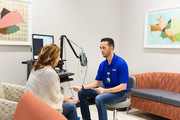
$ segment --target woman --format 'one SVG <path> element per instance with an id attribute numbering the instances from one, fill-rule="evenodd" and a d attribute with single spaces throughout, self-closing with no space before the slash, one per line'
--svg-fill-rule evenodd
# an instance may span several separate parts
<path id="1" fill-rule="evenodd" d="M 39 55 L 38 56 L 38 60 L 34 63 L 33 68 L 29 77 L 28 81 L 26 85 L 26 90 L 32 92 L 44 101 L 55 109 L 56 109 L 60 112 L 69 120 L 77 120 L 77 115 L 75 102 L 76 103 L 78 102 L 72 99 L 73 96 L 68 97 L 64 97 L 60 89 L 60 82 L 59 77 L 54 69 L 60 59 L 60 49 L 57 45 L 53 44 L 47 44 L 47 45 L 43 47 Z"/>

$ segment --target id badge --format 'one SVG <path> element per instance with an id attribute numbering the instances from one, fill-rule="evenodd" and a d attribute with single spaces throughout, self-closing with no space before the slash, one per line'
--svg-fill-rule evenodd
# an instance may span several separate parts
<path id="1" fill-rule="evenodd" d="M 110 83 L 111 82 L 110 78 L 107 78 L 107 82 Z"/>

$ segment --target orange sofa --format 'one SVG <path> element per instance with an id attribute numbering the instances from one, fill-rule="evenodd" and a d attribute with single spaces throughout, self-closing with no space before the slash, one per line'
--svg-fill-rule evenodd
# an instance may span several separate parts
<path id="1" fill-rule="evenodd" d="M 157 72 L 153 72 L 149 73 L 146 73 L 131 75 L 136 77 L 136 89 L 132 90 L 132 100 L 131 105 L 130 107 L 134 108 L 147 112 L 160 116 L 170 119 L 175 120 L 180 120 L 180 73 L 175 73 Z"/>
<path id="2" fill-rule="evenodd" d="M 30 91 L 25 93 L 21 96 L 21 97 L 18 103 L 17 107 L 13 120 L 68 120 L 63 115 L 53 108 L 46 103 L 31 92 Z"/>

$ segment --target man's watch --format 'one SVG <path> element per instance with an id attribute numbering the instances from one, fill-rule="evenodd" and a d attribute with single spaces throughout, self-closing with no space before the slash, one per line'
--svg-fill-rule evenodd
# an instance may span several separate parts
<path id="1" fill-rule="evenodd" d="M 82 84 L 82 89 L 80 90 L 84 90 L 84 86 Z"/>

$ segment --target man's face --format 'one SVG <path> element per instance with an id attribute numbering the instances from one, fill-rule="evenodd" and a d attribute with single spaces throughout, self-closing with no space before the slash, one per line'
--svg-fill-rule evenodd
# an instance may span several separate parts
<path id="1" fill-rule="evenodd" d="M 111 53 L 111 49 L 108 45 L 108 42 L 101 42 L 100 45 L 100 47 L 103 57 L 107 58 L 110 54 Z"/>

